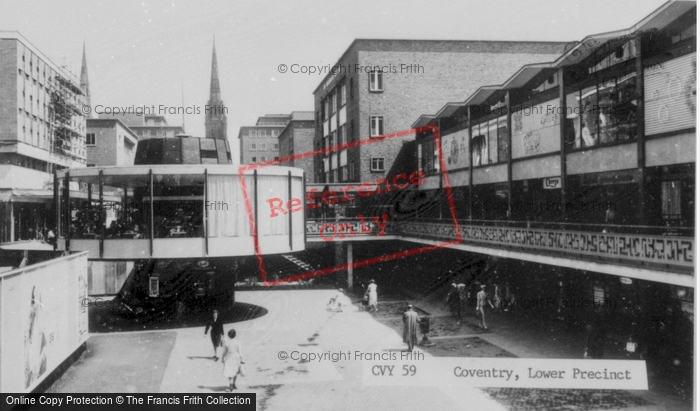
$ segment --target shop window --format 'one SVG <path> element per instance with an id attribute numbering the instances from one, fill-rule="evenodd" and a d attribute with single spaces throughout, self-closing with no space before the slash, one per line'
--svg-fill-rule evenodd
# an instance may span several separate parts
<path id="1" fill-rule="evenodd" d="M 472 162 L 473 166 L 478 166 L 482 165 L 487 164 L 488 158 L 488 147 L 485 135 L 478 135 L 473 137 L 471 143 L 472 158 Z"/>
<path id="2" fill-rule="evenodd" d="M 637 137 L 637 122 L 636 115 L 638 106 L 636 83 L 636 73 L 631 73 L 626 75 L 608 80 L 576 92 L 567 95 L 567 131 L 566 140 L 570 147 L 579 148 L 632 140 Z"/>
<path id="3" fill-rule="evenodd" d="M 664 221 L 681 219 L 681 181 L 666 181 L 662 182 L 662 217 Z"/>

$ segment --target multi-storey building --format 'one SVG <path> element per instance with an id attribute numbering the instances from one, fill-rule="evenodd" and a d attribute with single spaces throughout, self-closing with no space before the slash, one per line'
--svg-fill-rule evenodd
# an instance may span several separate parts
<path id="1" fill-rule="evenodd" d="M 546 42 L 451 41 L 402 40 L 355 40 L 333 67 L 314 92 L 317 126 L 314 145 L 316 149 L 337 146 L 344 143 L 368 139 L 408 129 L 415 118 L 424 113 L 436 110 L 446 101 L 462 101 L 482 84 L 501 83 L 511 73 L 524 64 L 548 61 L 562 54 L 566 43 Z M 318 156 L 315 163 L 315 183 L 370 181 L 385 176 L 405 141 L 412 137 L 405 137 L 334 151 L 325 156 Z"/>
<path id="2" fill-rule="evenodd" d="M 86 120 L 82 110 L 86 94 L 79 79 L 54 63 L 18 32 L 0 32 L 0 140 L 2 144 L 0 148 L 0 214 L 3 218 L 0 227 L 0 241 L 6 242 L 36 238 L 38 232 L 45 232 L 53 223 L 54 216 L 49 212 L 50 199 L 53 195 L 53 181 L 52 174 L 56 169 L 82 167 L 86 164 Z"/>
<path id="3" fill-rule="evenodd" d="M 313 156 L 301 158 L 299 155 L 313 151 L 313 142 L 315 131 L 314 111 L 296 111 L 291 113 L 291 119 L 278 138 L 279 144 L 279 155 L 280 159 L 289 158 L 289 160 L 280 163 L 280 165 L 301 168 L 305 171 L 305 180 L 308 184 L 313 181 L 313 175 L 314 171 L 313 167 L 314 161 Z"/>
<path id="4" fill-rule="evenodd" d="M 291 119 L 291 115 L 279 114 L 268 114 L 258 118 L 255 126 L 242 126 L 239 131 L 240 157 L 240 164 L 250 164 L 278 159 L 280 154 L 278 137 L 285 128 Z"/>
<path id="5" fill-rule="evenodd" d="M 493 256 L 493 283 L 508 284 L 522 302 L 549 295 L 559 302 L 588 301 L 587 305 L 559 304 L 551 311 L 552 320 L 578 326 L 600 326 L 608 332 L 606 358 L 614 358 L 613 343 L 624 346 L 626 341 L 639 341 L 651 376 L 672 375 L 678 392 L 692 390 L 693 367 L 694 273 L 696 178 L 696 130 L 697 4 L 691 1 L 670 1 L 630 28 L 589 36 L 567 48 L 567 52 L 550 62 L 523 66 L 499 86 L 482 86 L 461 103 L 446 104 L 435 114 L 418 118 L 413 127 L 433 126 L 439 130 L 438 148 L 432 131 L 417 135 L 414 167 L 428 175 L 413 198 L 429 200 L 412 209 L 407 206 L 404 213 L 416 212 L 420 219 L 403 225 L 397 234 L 443 241 L 456 236 L 458 223 L 461 241 L 453 248 Z"/>

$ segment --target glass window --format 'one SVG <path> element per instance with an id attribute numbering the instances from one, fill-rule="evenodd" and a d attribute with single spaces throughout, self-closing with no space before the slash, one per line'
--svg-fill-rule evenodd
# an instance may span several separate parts
<path id="1" fill-rule="evenodd" d="M 204 176 L 199 174 L 188 175 L 184 174 L 172 175 L 160 175 L 156 174 L 152 177 L 154 182 L 153 193 L 153 222 L 154 238 L 171 238 L 204 237 Z M 147 187 L 142 197 L 147 201 Z M 135 192 L 136 197 L 140 193 Z"/>
<path id="2" fill-rule="evenodd" d="M 384 120 L 383 116 L 370 116 L 370 136 L 375 137 L 380 136 L 384 134 Z"/>
<path id="3" fill-rule="evenodd" d="M 486 164 L 487 158 L 488 146 L 484 135 L 477 135 L 472 138 L 471 144 L 472 156 L 472 163 L 474 166 L 478 166 Z"/>
<path id="4" fill-rule="evenodd" d="M 279 145 L 280 144 L 276 143 L 274 145 L 274 150 L 279 150 Z"/>
<path id="5" fill-rule="evenodd" d="M 86 145 L 94 145 L 96 144 L 95 133 L 87 133 L 86 136 Z"/>
<path id="6" fill-rule="evenodd" d="M 580 104 L 580 90 L 573 93 L 567 94 L 566 101 L 566 142 L 571 147 L 578 148 L 582 146 Z"/>
<path id="7" fill-rule="evenodd" d="M 341 94 L 340 92 L 341 100 L 341 106 L 344 106 L 346 103 L 346 86 L 344 83 L 341 88 Z"/>
<path id="8" fill-rule="evenodd" d="M 508 147 L 509 142 L 508 139 L 508 125 L 506 116 L 498 118 L 497 123 L 498 154 L 498 161 L 508 161 Z"/>
<path id="9" fill-rule="evenodd" d="M 338 144 L 345 144 L 347 143 L 347 139 L 345 129 L 345 125 L 343 125 L 339 127 L 338 132 Z"/>
<path id="10" fill-rule="evenodd" d="M 675 220 L 681 218 L 681 181 L 664 181 L 662 184 L 662 218 L 665 220 Z"/>
<path id="11" fill-rule="evenodd" d="M 598 103 L 597 86 L 586 88 L 581 91 L 581 137 L 583 146 L 593 146 L 598 144 L 598 116 L 599 112 L 598 107 Z"/>
<path id="12" fill-rule="evenodd" d="M 255 143 L 251 143 L 249 146 L 250 151 L 256 151 L 257 149 L 257 144 Z"/>
<path id="13" fill-rule="evenodd" d="M 260 151 L 264 151 L 268 148 L 266 148 L 266 143 L 260 143 L 259 145 L 259 149 Z"/>
<path id="14" fill-rule="evenodd" d="M 258 157 L 254 156 L 252 157 L 251 158 L 251 162 L 253 163 L 257 162 L 257 158 Z"/>
<path id="15" fill-rule="evenodd" d="M 384 158 L 382 157 L 374 157 L 376 158 L 371 158 L 371 171 L 376 172 L 380 171 L 384 171 Z"/>
<path id="16" fill-rule="evenodd" d="M 337 109 L 337 93 L 335 92 L 334 91 L 331 95 L 330 99 L 331 101 L 331 113 L 334 114 L 336 113 Z"/>
<path id="17" fill-rule="evenodd" d="M 566 140 L 568 145 L 574 148 L 589 147 L 597 145 L 636 139 L 637 133 L 637 121 L 636 116 L 638 104 L 636 82 L 636 73 L 631 73 L 620 77 L 607 80 L 598 84 L 567 95 L 567 131 Z"/>
<path id="18" fill-rule="evenodd" d="M 372 70 L 369 74 L 369 91 L 383 91 L 383 74 L 381 70 Z"/>

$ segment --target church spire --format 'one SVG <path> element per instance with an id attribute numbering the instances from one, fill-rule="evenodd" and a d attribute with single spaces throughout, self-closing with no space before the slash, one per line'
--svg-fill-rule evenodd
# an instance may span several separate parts
<path id="1" fill-rule="evenodd" d="M 84 102 L 90 107 L 90 94 L 89 85 L 87 64 L 85 42 L 83 45 L 83 49 L 82 64 L 80 82 L 80 87 L 86 97 Z"/>
<path id="2" fill-rule="evenodd" d="M 205 137 L 222 140 L 227 140 L 227 116 L 228 110 L 221 99 L 221 94 L 218 70 L 218 66 L 215 43 L 215 37 L 212 52 L 211 80 L 210 87 L 210 96 L 205 109 Z"/>
<path id="3" fill-rule="evenodd" d="M 210 101 L 221 101 L 221 97 L 218 72 L 218 65 L 216 52 L 215 41 L 215 36 L 213 41 L 212 62 L 211 72 L 210 95 Z"/>

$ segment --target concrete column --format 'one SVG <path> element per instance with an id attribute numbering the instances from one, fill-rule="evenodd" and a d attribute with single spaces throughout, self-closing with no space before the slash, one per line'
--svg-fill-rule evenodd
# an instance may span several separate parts
<path id="1" fill-rule="evenodd" d="M 14 203 L 10 201 L 9 204 L 9 212 L 10 232 L 10 242 L 14 242 L 16 240 L 15 237 L 15 229 L 14 208 Z"/>
<path id="2" fill-rule="evenodd" d="M 353 267 L 349 266 L 347 270 L 347 289 L 349 290 L 353 290 Z M 352 265 L 353 261 L 353 246 L 352 242 L 348 242 L 347 245 L 347 263 Z"/>

